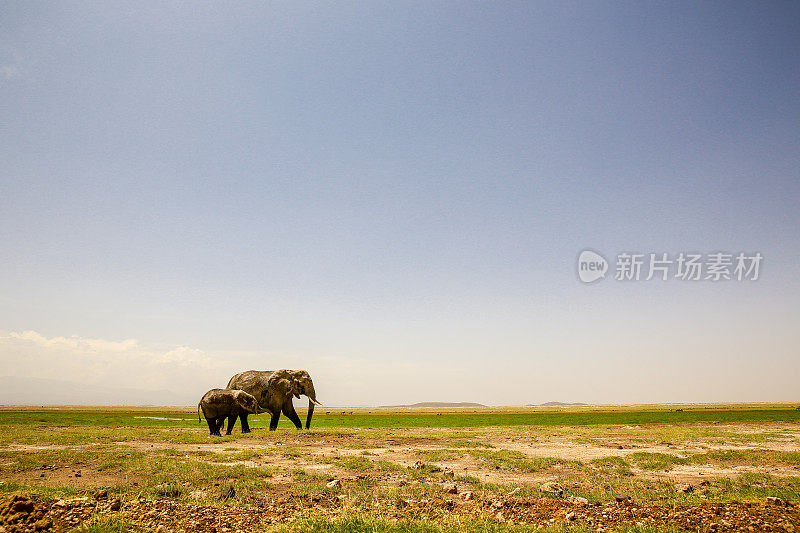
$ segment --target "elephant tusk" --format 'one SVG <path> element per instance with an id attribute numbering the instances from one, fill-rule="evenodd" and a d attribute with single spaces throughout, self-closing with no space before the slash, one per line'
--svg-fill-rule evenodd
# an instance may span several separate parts
<path id="1" fill-rule="evenodd" d="M 309 397 L 309 401 L 315 404 L 315 405 L 322 406 L 322 404 L 316 400 Z"/>

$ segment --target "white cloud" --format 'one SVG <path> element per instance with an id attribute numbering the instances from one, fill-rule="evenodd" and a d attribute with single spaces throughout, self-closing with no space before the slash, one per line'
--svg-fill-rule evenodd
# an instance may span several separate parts
<path id="1" fill-rule="evenodd" d="M 103 340 L 104 339 L 92 339 L 82 338 L 74 335 L 70 337 L 56 337 L 49 339 L 34 331 L 29 330 L 21 333 L 12 332 L 6 337 L 0 337 L 0 341 L 7 339 L 14 339 L 32 342 L 38 346 L 46 348 L 53 348 L 64 347 L 72 349 L 96 352 L 120 352 L 135 349 L 137 346 L 137 340 L 129 339 L 120 342 Z"/>
<path id="2" fill-rule="evenodd" d="M 65 337 L 47 337 L 35 331 L 10 332 L 0 338 L 0 375 L 12 377 L 70 382 L 89 387 L 102 387 L 106 390 L 123 390 L 168 391 L 172 397 L 199 399 L 209 388 L 224 387 L 235 368 L 231 363 L 197 349 L 186 346 L 157 347 L 143 345 L 132 338 L 119 341 L 75 336 Z M 116 403 L 112 396 L 107 403 Z M 4 398 L 0 398 L 0 402 L 9 402 Z M 81 403 L 79 398 L 74 403 Z"/>
<path id="3" fill-rule="evenodd" d="M 195 366 L 205 368 L 213 368 L 214 364 L 214 360 L 210 357 L 206 355 L 203 351 L 186 346 L 180 346 L 170 350 L 157 358 L 157 362 L 164 364 L 176 364 L 182 367 L 188 367 Z"/>

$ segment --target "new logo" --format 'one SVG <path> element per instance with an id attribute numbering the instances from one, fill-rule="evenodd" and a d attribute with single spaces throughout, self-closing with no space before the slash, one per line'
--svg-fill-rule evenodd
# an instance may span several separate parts
<path id="1" fill-rule="evenodd" d="M 581 281 L 585 283 L 590 283 L 604 277 L 608 269 L 608 263 L 604 257 L 593 251 L 589 250 L 585 250 L 580 253 L 577 266 L 578 270 L 578 275 Z"/>

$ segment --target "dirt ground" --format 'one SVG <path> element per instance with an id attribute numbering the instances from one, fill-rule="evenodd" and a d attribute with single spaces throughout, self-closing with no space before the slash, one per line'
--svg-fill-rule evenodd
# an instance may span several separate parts
<path id="1" fill-rule="evenodd" d="M 180 498 L 136 496 L 136 489 L 148 483 L 141 473 L 102 468 L 90 463 L 44 465 L 33 470 L 19 467 L 12 461 L 0 461 L 0 480 L 36 487 L 72 487 L 80 491 L 80 498 L 52 501 L 18 495 L 4 498 L 0 511 L 0 533 L 23 531 L 66 531 L 92 516 L 122 513 L 141 528 L 165 531 L 246 531 L 293 520 L 307 512 L 329 517 L 345 512 L 379 510 L 381 516 L 388 519 L 416 518 L 439 520 L 455 515 L 502 522 L 548 525 L 575 522 L 599 531 L 612 530 L 619 525 L 673 525 L 689 531 L 800 531 L 800 507 L 778 498 L 753 502 L 720 501 L 681 506 L 642 502 L 623 494 L 604 501 L 589 501 L 572 495 L 574 486 L 568 483 L 571 464 L 592 465 L 592 461 L 618 457 L 626 460 L 640 452 L 676 457 L 727 450 L 753 452 L 800 452 L 800 426 L 788 424 L 760 425 L 714 426 L 715 435 L 729 430 L 740 439 L 695 438 L 672 443 L 636 426 L 604 430 L 527 431 L 516 428 L 405 429 L 329 431 L 255 431 L 250 435 L 224 441 L 209 437 L 207 442 L 189 444 L 166 440 L 128 440 L 118 443 L 120 449 L 185 454 L 187 459 L 203 452 L 209 464 L 268 469 L 259 498 L 238 503 L 262 508 L 258 514 L 238 505 L 222 514 L 210 503 L 226 486 L 198 487 Z M 643 468 L 628 460 L 630 479 L 668 482 L 678 491 L 694 492 L 748 472 L 785 478 L 800 476 L 800 465 L 760 462 L 728 464 L 675 464 L 663 469 Z M 372 484 L 373 500 L 334 491 L 296 491 L 297 471 L 347 488 L 365 480 Z M 32 452 L 91 449 L 98 444 L 30 445 L 8 443 L 1 450 Z M 381 469 L 348 469 L 347 458 L 392 465 Z M 526 468 L 504 459 L 504 453 L 515 459 L 549 461 L 542 468 Z M 398 489 L 412 485 L 426 488 L 421 497 L 406 497 Z M 117 499 L 102 488 L 121 486 L 133 489 Z M 410 475 L 427 464 L 429 476 Z M 487 461 L 483 451 L 500 460 Z M 244 459 L 232 459 L 241 451 Z M 757 438 L 767 431 L 769 438 Z"/>
<path id="2" fill-rule="evenodd" d="M 360 435 L 358 431 L 344 433 L 286 432 L 271 440 L 245 439 L 218 443 L 212 438 L 205 444 L 179 444 L 161 441 L 126 441 L 118 444 L 145 451 L 165 449 L 187 452 L 214 452 L 225 454 L 233 450 L 259 452 L 256 457 L 238 461 L 224 461 L 225 465 L 240 464 L 247 467 L 270 466 L 294 470 L 299 468 L 315 474 L 347 475 L 345 470 L 324 461 L 333 456 L 361 456 L 388 461 L 402 467 L 411 467 L 426 453 L 446 449 L 460 456 L 431 461 L 440 467 L 451 470 L 458 475 L 472 476 L 489 483 L 537 487 L 555 476 L 549 471 L 528 473 L 508 468 L 495 468 L 465 453 L 463 448 L 452 448 L 439 434 L 447 429 L 415 429 L 413 438 L 406 436 L 407 430 L 386 430 L 382 439 Z M 769 431 L 783 433 L 785 438 L 742 444 L 722 444 L 718 442 L 697 442 L 678 444 L 656 442 L 644 444 L 634 431 L 626 438 L 619 435 L 592 437 L 595 443 L 574 443 L 575 434 L 538 434 L 532 438 L 508 428 L 459 429 L 458 440 L 483 444 L 480 449 L 518 452 L 529 458 L 546 458 L 585 462 L 610 457 L 625 457 L 638 452 L 683 456 L 720 450 L 800 452 L 800 428 L 794 425 L 771 425 Z M 634 476 L 670 481 L 676 483 L 699 483 L 705 480 L 736 477 L 745 472 L 762 473 L 777 476 L 800 476 L 800 466 L 785 466 L 770 464 L 739 464 L 730 466 L 677 464 L 666 470 L 647 470 L 631 466 Z M 54 468 L 40 472 L 39 479 L 31 479 L 29 473 L 2 472 L 12 480 L 52 485 L 99 486 L 136 482 L 135 478 L 126 477 L 120 480 L 119 474 L 77 468 Z M 26 451 L 58 450 L 80 448 L 81 445 L 62 446 L 25 445 L 9 444 L 4 449 Z M 762 426 L 731 425 L 730 429 L 738 433 L 758 433 L 765 430 Z M 283 452 L 286 448 L 293 450 L 295 456 L 287 459 Z M 253 436 L 266 433 L 262 431 L 254 431 Z"/>

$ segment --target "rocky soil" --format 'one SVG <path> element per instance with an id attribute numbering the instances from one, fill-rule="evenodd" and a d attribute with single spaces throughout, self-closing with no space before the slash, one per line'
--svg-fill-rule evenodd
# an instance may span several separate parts
<path id="1" fill-rule="evenodd" d="M 640 505 L 622 494 L 611 502 L 588 502 L 582 498 L 564 499 L 541 498 L 487 497 L 446 487 L 441 497 L 419 500 L 378 501 L 381 516 L 399 519 L 408 518 L 440 520 L 456 514 L 465 518 L 534 525 L 582 524 L 596 531 L 612 531 L 622 525 L 659 526 L 673 526 L 685 531 L 757 531 L 791 532 L 800 531 L 800 506 L 773 497 L 762 503 L 711 503 L 694 506 L 666 506 Z M 264 529 L 274 524 L 290 522 L 310 513 L 334 517 L 346 508 L 350 512 L 369 513 L 375 510 L 376 502 L 345 502 L 342 496 L 320 495 L 265 501 L 258 506 L 219 505 L 197 505 L 181 503 L 169 498 L 154 500 L 139 498 L 123 502 L 100 491 L 90 496 L 67 500 L 45 501 L 21 495 L 6 496 L 0 499 L 0 533 L 68 532 L 95 516 L 118 515 L 129 523 L 146 531 L 237 533 Z"/>

